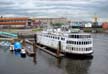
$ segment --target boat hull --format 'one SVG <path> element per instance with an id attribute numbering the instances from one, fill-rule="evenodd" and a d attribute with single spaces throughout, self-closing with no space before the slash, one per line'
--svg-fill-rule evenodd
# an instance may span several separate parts
<path id="1" fill-rule="evenodd" d="M 89 56 L 93 54 L 94 53 L 93 49 L 91 52 L 87 53 L 79 53 L 75 52 L 77 53 L 74 52 L 64 51 L 61 49 L 61 53 L 68 54 L 76 55 L 83 56 Z M 49 50 L 54 50 L 55 51 L 59 48 L 55 48 L 51 46 L 50 46 L 40 43 L 37 44 L 41 45 L 45 47 L 48 47 Z"/>

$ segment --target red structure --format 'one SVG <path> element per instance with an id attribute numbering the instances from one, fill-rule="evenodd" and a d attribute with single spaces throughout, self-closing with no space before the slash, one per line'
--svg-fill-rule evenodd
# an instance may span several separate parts
<path id="1" fill-rule="evenodd" d="M 26 24 L 28 20 L 28 18 L 26 17 L 8 17 L 10 18 L 6 17 L 1 17 L 0 20 L 0 25 L 26 25 Z"/>
<path id="2" fill-rule="evenodd" d="M 102 22 L 102 27 L 103 29 L 108 30 L 108 22 L 104 22 L 103 24 Z"/>
<path id="3" fill-rule="evenodd" d="M 32 19 L 31 19 L 28 17 L 2 17 L 1 15 L 0 20 L 0 28 L 24 28 L 33 26 Z"/>
<path id="4" fill-rule="evenodd" d="M 39 27 L 41 25 L 41 21 L 33 21 L 33 26 L 35 27 Z"/>

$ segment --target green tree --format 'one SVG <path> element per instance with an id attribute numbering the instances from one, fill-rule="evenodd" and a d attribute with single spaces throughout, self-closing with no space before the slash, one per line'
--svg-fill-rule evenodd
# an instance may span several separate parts
<path id="1" fill-rule="evenodd" d="M 54 27 L 60 27 L 65 24 L 61 23 L 52 23 L 54 24 L 50 24 Z"/>

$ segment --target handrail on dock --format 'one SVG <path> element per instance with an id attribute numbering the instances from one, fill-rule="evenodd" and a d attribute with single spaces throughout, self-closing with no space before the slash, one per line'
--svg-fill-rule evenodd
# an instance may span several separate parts
<path id="1" fill-rule="evenodd" d="M 0 32 L 0 35 L 6 35 L 12 37 L 18 37 L 18 35 L 16 34 L 5 32 Z"/>

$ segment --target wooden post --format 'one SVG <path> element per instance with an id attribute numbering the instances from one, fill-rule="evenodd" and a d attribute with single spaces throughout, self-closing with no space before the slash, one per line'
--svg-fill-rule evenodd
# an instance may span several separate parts
<path id="1" fill-rule="evenodd" d="M 59 41 L 58 44 L 57 55 L 57 57 L 60 57 L 61 45 L 61 41 Z"/>
<path id="2" fill-rule="evenodd" d="M 60 54 L 61 52 L 61 41 L 59 41 L 58 44 L 57 55 L 57 64 L 58 66 L 61 62 Z"/>
<path id="3" fill-rule="evenodd" d="M 36 48 L 37 40 L 37 34 L 34 34 L 34 39 L 35 43 L 33 43 L 33 50 L 36 55 L 36 50 L 37 46 Z"/>
<path id="4" fill-rule="evenodd" d="M 36 47 L 34 42 L 33 44 L 33 51 L 35 55 L 36 53 Z"/>
<path id="5" fill-rule="evenodd" d="M 11 44 L 13 45 L 15 40 L 13 39 L 14 40 L 10 40 Z"/>
<path id="6" fill-rule="evenodd" d="M 34 34 L 34 37 L 35 43 L 33 43 L 34 45 L 34 52 L 36 53 L 37 52 L 36 48 L 37 50 L 36 44 L 37 46 L 37 34 Z"/>
<path id="7" fill-rule="evenodd" d="M 35 45 L 36 43 L 37 45 L 37 34 L 34 34 Z"/>
<path id="8" fill-rule="evenodd" d="M 24 38 L 23 37 L 23 41 L 22 45 L 25 47 L 26 46 L 26 42 Z"/>
<path id="9" fill-rule="evenodd" d="M 33 56 L 33 61 L 35 65 L 37 63 L 36 58 L 36 56 Z"/>

